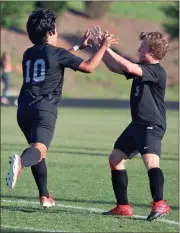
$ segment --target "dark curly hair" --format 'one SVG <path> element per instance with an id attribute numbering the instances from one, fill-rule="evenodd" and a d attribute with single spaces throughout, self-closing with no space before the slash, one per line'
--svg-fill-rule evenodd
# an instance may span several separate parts
<path id="1" fill-rule="evenodd" d="M 39 8 L 31 13 L 27 22 L 26 26 L 29 38 L 33 44 L 38 44 L 45 43 L 47 40 L 47 33 L 54 34 L 55 34 L 55 27 L 56 17 L 54 13 L 48 9 Z"/>

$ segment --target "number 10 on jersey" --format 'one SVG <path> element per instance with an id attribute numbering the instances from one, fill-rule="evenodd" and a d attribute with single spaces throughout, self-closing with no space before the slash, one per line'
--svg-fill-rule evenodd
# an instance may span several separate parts
<path id="1" fill-rule="evenodd" d="M 45 61 L 42 59 L 38 59 L 34 62 L 33 67 L 33 76 L 31 80 L 30 74 L 30 70 L 31 60 L 27 60 L 26 63 L 26 75 L 25 82 L 27 83 L 31 81 L 32 80 L 36 82 L 43 81 L 45 78 Z"/>

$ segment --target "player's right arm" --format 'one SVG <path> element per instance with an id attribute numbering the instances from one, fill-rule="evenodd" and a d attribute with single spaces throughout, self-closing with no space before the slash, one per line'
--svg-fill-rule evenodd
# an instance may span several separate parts
<path id="1" fill-rule="evenodd" d="M 103 57 L 103 61 L 107 68 L 112 72 L 124 75 L 124 73 L 120 66 L 119 65 L 117 61 L 114 57 L 109 54 L 110 53 L 116 53 L 114 52 L 109 47 L 106 52 L 105 52 Z M 101 42 L 102 38 L 102 34 L 101 30 L 99 26 L 94 26 L 95 33 L 93 34 L 94 36 L 94 43 L 97 50 L 99 46 L 99 45 Z"/>
<path id="2" fill-rule="evenodd" d="M 58 60 L 59 60 L 61 66 L 70 68 L 76 71 L 78 70 L 78 71 L 86 73 L 91 73 L 95 70 L 102 60 L 103 56 L 105 52 L 110 46 L 112 44 L 118 44 L 117 39 L 112 38 L 112 36 L 107 34 L 107 32 L 105 32 L 102 42 L 98 50 L 89 60 L 85 61 L 79 57 L 64 49 L 60 49 L 59 52 Z"/>
<path id="3" fill-rule="evenodd" d="M 124 75 L 124 73 L 115 59 L 106 52 L 108 51 L 106 51 L 103 57 L 103 61 L 107 68 L 112 72 Z M 109 51 L 113 51 L 109 48 L 108 49 Z"/>
<path id="4" fill-rule="evenodd" d="M 103 57 L 105 52 L 110 46 L 112 44 L 118 43 L 116 39 L 112 39 L 111 36 L 107 36 L 103 41 L 101 45 L 95 54 L 87 61 L 83 61 L 80 65 L 78 69 L 79 71 L 87 73 L 92 73 L 97 67 L 100 63 Z"/>

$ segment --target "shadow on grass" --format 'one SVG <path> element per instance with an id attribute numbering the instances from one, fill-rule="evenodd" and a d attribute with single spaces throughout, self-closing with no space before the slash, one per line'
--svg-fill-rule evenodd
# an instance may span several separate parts
<path id="1" fill-rule="evenodd" d="M 50 148 L 49 154 L 59 153 L 71 155 L 75 155 L 92 156 L 104 156 L 108 157 L 111 151 L 107 149 L 107 151 L 104 151 L 104 148 L 94 148 L 86 147 L 80 146 L 82 147 L 74 146 L 65 146 L 59 145 L 61 146 L 53 146 L 51 150 Z M 162 152 L 162 155 L 161 160 L 174 161 L 179 161 L 178 154 L 179 153 L 173 152 Z M 8 148 L 12 148 L 11 149 L 14 147 L 20 149 L 18 148 L 23 148 L 20 150 L 23 150 L 29 145 L 15 144 L 4 143 L 2 146 L 1 151 L 9 151 L 9 149 Z M 137 158 L 135 159 L 141 159 L 141 156 L 139 155 L 135 157 Z M 163 157 L 163 155 L 168 155 L 168 157 Z M 58 150 L 54 150 L 54 148 L 58 148 Z M 80 150 L 86 150 L 85 152 Z M 76 151 L 71 151 L 73 150 L 78 150 Z M 170 156 L 174 156 L 175 157 L 170 157 Z M 6 148 L 4 147 L 9 147 L 7 148 Z"/>
<path id="2" fill-rule="evenodd" d="M 56 206 L 52 208 L 46 208 L 38 207 L 40 208 L 35 208 L 28 206 L 29 207 L 21 206 L 22 207 L 16 206 L 9 206 L 1 205 L 1 211 L 6 210 L 6 211 L 19 212 L 29 213 L 33 213 L 37 212 L 45 214 L 56 213 L 68 213 L 72 215 L 73 214 L 77 214 L 77 213 L 85 215 L 93 214 L 94 215 L 98 215 L 102 213 L 90 212 L 90 211 L 86 213 L 84 210 L 77 209 L 73 209 L 57 208 Z"/>
<path id="3" fill-rule="evenodd" d="M 87 200 L 79 199 L 73 200 L 75 199 L 58 198 L 55 197 L 55 201 L 60 202 L 66 202 L 70 203 L 68 202 L 75 203 L 81 203 L 98 204 L 112 204 L 112 208 L 114 204 L 115 206 L 115 202 L 113 201 L 109 201 L 93 200 Z M 26 201 L 31 201 L 36 200 L 37 202 L 38 198 L 38 197 L 21 196 L 15 195 L 1 195 L 1 198 L 14 199 L 15 202 L 15 199 L 18 200 L 22 199 Z M 136 207 L 140 207 L 140 208 L 144 207 L 147 208 L 151 208 L 151 205 L 149 204 L 133 203 L 132 202 L 132 206 Z M 180 208 L 177 206 L 173 206 L 171 205 L 172 210 L 177 210 Z"/>

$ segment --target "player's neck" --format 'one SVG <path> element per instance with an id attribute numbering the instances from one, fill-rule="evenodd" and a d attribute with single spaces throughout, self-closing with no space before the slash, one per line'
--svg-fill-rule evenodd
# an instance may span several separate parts
<path id="1" fill-rule="evenodd" d="M 149 60 L 149 64 L 158 64 L 160 61 L 153 58 L 150 58 Z"/>

